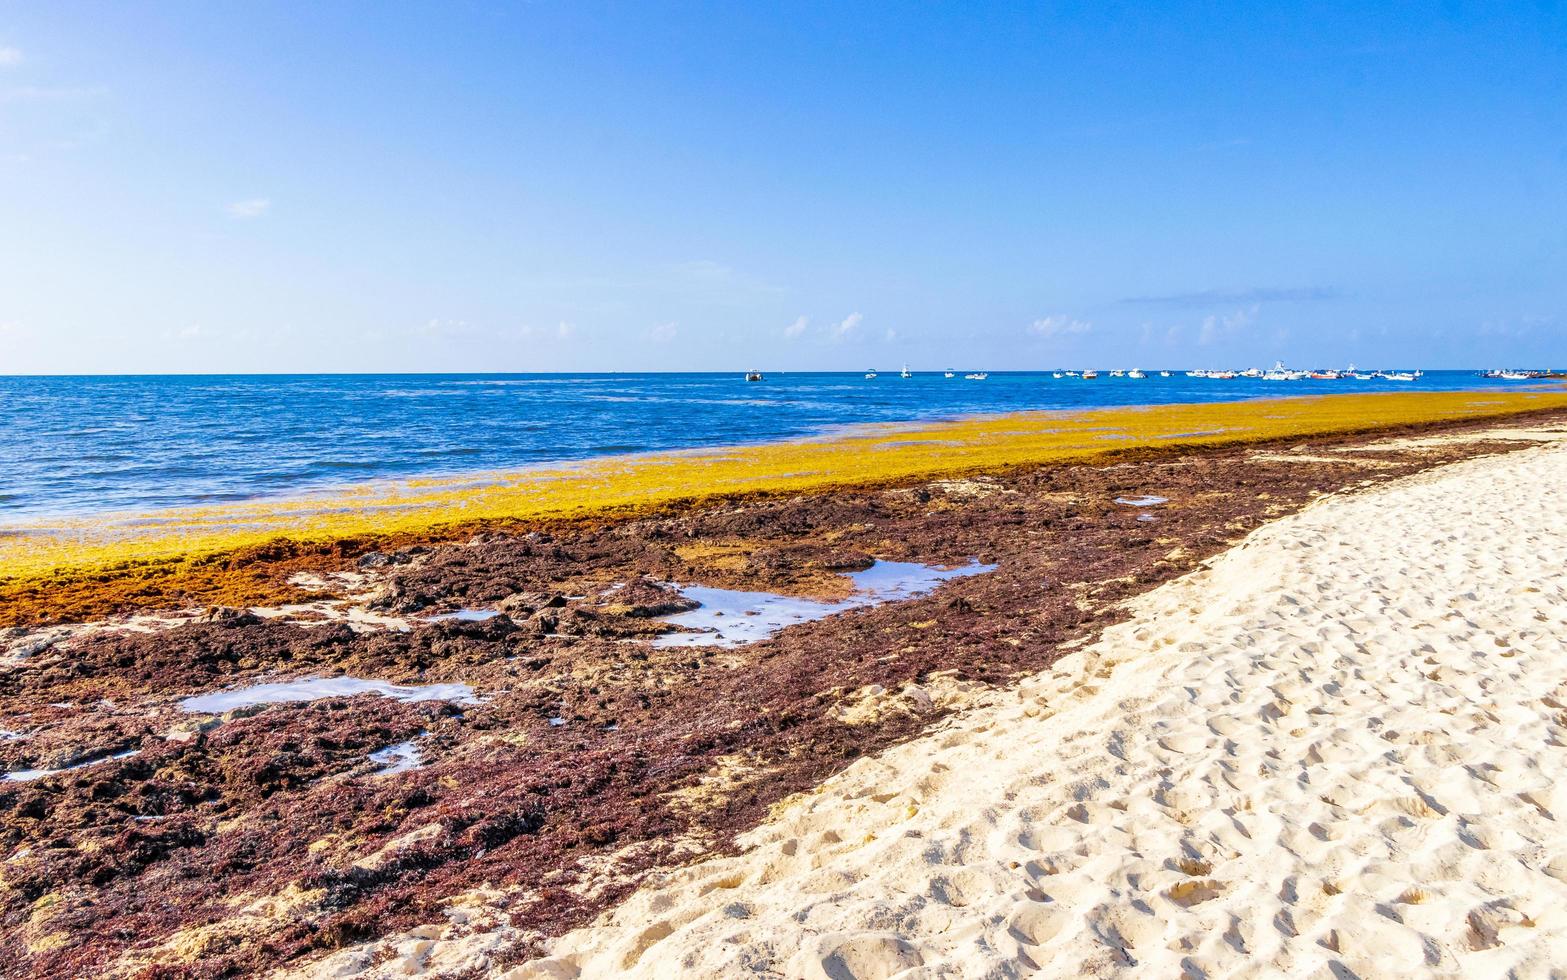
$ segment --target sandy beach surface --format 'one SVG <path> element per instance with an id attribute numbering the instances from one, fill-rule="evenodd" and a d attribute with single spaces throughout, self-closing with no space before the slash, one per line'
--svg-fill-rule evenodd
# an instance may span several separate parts
<path id="1" fill-rule="evenodd" d="M 1204 568 L 1135 600 L 1135 615 L 1047 673 L 947 721 L 932 733 L 856 763 L 745 837 L 741 855 L 704 862 L 664 877 L 594 924 L 554 941 L 550 957 L 511 970 L 506 977 L 635 976 L 971 977 L 1044 976 L 1560 976 L 1567 959 L 1567 632 L 1567 444 L 1556 442 L 1523 453 L 1458 463 L 1356 495 L 1338 495 L 1261 529 Z"/>

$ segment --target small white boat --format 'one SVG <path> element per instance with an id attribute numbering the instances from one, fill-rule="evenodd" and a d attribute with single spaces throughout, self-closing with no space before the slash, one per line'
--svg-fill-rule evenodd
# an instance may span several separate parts
<path id="1" fill-rule="evenodd" d="M 906 379 L 912 377 L 912 375 L 907 364 L 905 362 L 900 373 L 900 377 Z"/>
<path id="2" fill-rule="evenodd" d="M 1095 370 L 1084 370 L 1080 376 L 1084 379 L 1096 379 L 1099 373 Z"/>
<path id="3" fill-rule="evenodd" d="M 1065 376 L 1071 378 L 1076 378 L 1080 377 L 1079 372 L 1071 370 L 1065 371 Z"/>
<path id="4" fill-rule="evenodd" d="M 1110 377 L 1115 378 L 1125 377 L 1126 372 L 1123 370 L 1112 370 L 1109 374 Z"/>
<path id="5" fill-rule="evenodd" d="M 948 368 L 944 373 L 944 378 L 953 378 L 955 375 L 955 370 Z"/>
<path id="6" fill-rule="evenodd" d="M 965 375 L 965 379 L 970 380 L 984 380 L 988 379 L 988 372 L 973 372 Z"/>
<path id="7" fill-rule="evenodd" d="M 764 380 L 764 375 L 758 371 L 753 370 L 747 372 L 745 376 L 745 381 L 750 382 L 759 382 Z"/>
<path id="8" fill-rule="evenodd" d="M 878 377 L 878 375 L 875 369 L 870 369 L 865 372 L 864 377 L 867 379 L 874 379 Z"/>
<path id="9" fill-rule="evenodd" d="M 1053 372 L 1053 378 L 1057 379 L 1061 379 L 1064 375 L 1060 372 Z"/>
<path id="10" fill-rule="evenodd" d="M 1146 378 L 1146 374 L 1140 369 L 1133 369 L 1127 373 L 1126 377 L 1133 379 L 1142 379 Z"/>
<path id="11" fill-rule="evenodd" d="M 1158 373 L 1160 377 L 1165 378 L 1171 377 L 1171 373 L 1167 370 L 1162 370 Z"/>

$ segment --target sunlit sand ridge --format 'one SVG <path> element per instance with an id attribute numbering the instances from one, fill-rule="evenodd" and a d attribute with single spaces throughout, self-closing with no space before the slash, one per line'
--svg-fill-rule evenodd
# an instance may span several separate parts
<path id="1" fill-rule="evenodd" d="M 1176 975 L 1546 976 L 1567 959 L 1567 507 L 1549 488 L 1567 485 L 1567 444 L 1557 442 L 1518 454 L 1455 464 L 1360 495 L 1333 497 L 1258 531 L 1206 568 L 1135 600 L 1132 618 L 1056 667 L 914 741 L 856 763 L 743 839 L 745 853 L 675 871 L 590 927 L 553 942 L 552 958 L 512 970 L 506 977 L 715 976 L 983 976 Z M 456 957 L 470 938 L 432 958 Z"/>
<path id="2" fill-rule="evenodd" d="M 1458 392 L 1352 395 L 1074 412 L 1038 412 L 921 425 L 875 426 L 841 436 L 757 446 L 598 459 L 576 464 L 454 478 L 382 483 L 303 498 L 54 521 L 0 529 L 0 578 L 18 579 L 61 571 L 226 552 L 286 536 L 297 541 L 322 541 L 354 536 L 424 532 L 445 525 L 555 517 L 654 506 L 672 501 L 746 492 L 784 492 L 1092 457 L 1137 447 L 1229 443 L 1498 415 L 1567 405 L 1567 391 Z"/>

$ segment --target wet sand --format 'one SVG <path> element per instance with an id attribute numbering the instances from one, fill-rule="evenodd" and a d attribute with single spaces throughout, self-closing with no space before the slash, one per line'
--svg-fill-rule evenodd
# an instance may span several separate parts
<path id="1" fill-rule="evenodd" d="M 289 966 L 341 975 L 434 970 L 498 973 L 549 952 L 551 943 L 627 900 L 648 878 L 738 849 L 788 796 L 864 771 L 862 759 L 923 737 L 955 711 L 1017 697 L 1018 686 L 1137 614 L 1131 602 L 1327 493 L 1362 491 L 1461 459 L 1524 452 L 1551 418 L 1535 417 L 1520 431 L 1474 422 L 1424 427 L 1422 444 L 1343 436 L 1204 450 L 1171 449 L 1135 458 L 773 498 L 744 498 L 611 520 L 550 524 L 369 552 L 343 544 L 304 579 L 288 548 L 244 568 L 256 580 L 282 573 L 310 600 L 282 609 L 183 610 L 80 626 L 22 625 L 0 637 L 0 768 L 7 772 L 94 764 L 25 782 L 0 783 L 0 950 L 23 976 L 223 976 Z M 933 592 L 791 625 L 769 639 L 733 646 L 655 646 L 687 604 L 670 582 L 842 602 L 873 561 L 994 570 L 943 581 Z M 317 677 L 359 679 L 328 698 L 241 706 L 217 714 L 187 710 L 186 699 Z M 380 694 L 435 685 L 456 695 L 420 701 Z M 481 621 L 436 618 L 465 608 L 499 612 Z"/>

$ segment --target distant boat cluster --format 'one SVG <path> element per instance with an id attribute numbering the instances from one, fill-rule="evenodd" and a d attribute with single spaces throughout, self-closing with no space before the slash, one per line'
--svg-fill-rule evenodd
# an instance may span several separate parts
<path id="1" fill-rule="evenodd" d="M 966 380 L 986 380 L 989 372 L 972 372 L 964 375 Z M 905 362 L 899 373 L 900 377 L 905 379 L 913 377 L 913 373 Z M 864 375 L 865 379 L 870 380 L 876 379 L 879 375 L 876 369 L 870 368 L 865 371 Z M 943 372 L 944 378 L 954 378 L 956 373 L 954 369 L 948 368 Z"/>
<path id="2" fill-rule="evenodd" d="M 1253 367 L 1242 370 L 1230 369 L 1196 369 L 1184 371 L 1185 377 L 1222 380 L 1243 378 L 1271 381 L 1293 381 L 1308 380 L 1321 381 L 1342 380 L 1410 382 L 1423 378 L 1424 371 L 1361 371 L 1352 364 L 1344 369 L 1321 369 L 1303 370 L 1286 368 L 1282 362 L 1276 362 L 1272 368 L 1265 370 Z M 1481 378 L 1507 380 L 1532 380 L 1564 377 L 1563 373 L 1546 370 L 1497 369 L 1477 373 Z M 1101 377 L 1101 372 L 1093 369 L 1079 370 L 1058 370 L 1050 372 L 1054 379 L 1066 378 L 1092 380 Z M 1151 373 L 1134 368 L 1110 370 L 1102 373 L 1111 378 L 1146 379 Z M 989 372 L 978 371 L 962 374 L 965 380 L 987 380 Z M 750 371 L 745 374 L 745 381 L 762 381 L 764 376 L 760 371 Z M 864 379 L 875 380 L 880 374 L 872 367 L 864 372 Z M 900 378 L 914 377 L 905 363 L 899 373 Z M 948 368 L 941 374 L 950 380 L 958 375 L 954 369 Z M 1167 379 L 1173 375 L 1169 370 L 1159 370 L 1156 375 Z"/>
<path id="3" fill-rule="evenodd" d="M 1489 379 L 1512 380 L 1532 380 L 1562 377 L 1562 372 L 1547 370 L 1494 369 L 1482 372 L 1478 376 Z"/>
<path id="4" fill-rule="evenodd" d="M 1423 376 L 1423 371 L 1360 371 L 1352 364 L 1345 369 L 1323 369 L 1303 370 L 1286 368 L 1280 360 L 1273 367 L 1267 370 L 1252 368 L 1240 371 L 1230 370 L 1195 370 L 1186 372 L 1186 377 L 1225 379 L 1244 378 L 1274 381 L 1323 380 L 1337 380 L 1352 379 L 1357 380 L 1414 381 Z"/>
<path id="5" fill-rule="evenodd" d="M 1379 380 L 1401 382 L 1415 381 L 1423 376 L 1423 371 L 1360 371 L 1352 363 L 1347 369 L 1324 369 L 1302 370 L 1286 368 L 1282 362 L 1276 362 L 1272 368 L 1265 370 L 1253 367 L 1242 370 L 1230 369 L 1194 369 L 1183 372 L 1186 377 L 1223 380 L 1240 378 L 1272 381 L 1325 380 L 1354 379 L 1364 381 Z M 1495 370 L 1480 373 L 1482 377 L 1513 380 L 1542 378 L 1559 376 L 1546 371 Z M 1102 375 L 1095 369 L 1051 371 L 1051 376 L 1056 379 L 1068 378 L 1094 381 Z M 1111 378 L 1146 379 L 1151 373 L 1134 368 L 1110 370 L 1102 373 Z M 963 379 L 983 381 L 990 377 L 986 371 L 963 373 Z M 745 373 L 745 381 L 762 381 L 764 376 L 759 370 Z M 864 371 L 865 380 L 873 380 L 881 376 L 875 368 Z M 905 363 L 899 373 L 900 378 L 914 377 Z M 950 380 L 958 375 L 954 369 L 948 368 L 941 374 Z M 1168 378 L 1173 374 L 1168 369 L 1155 372 L 1159 377 Z"/>

